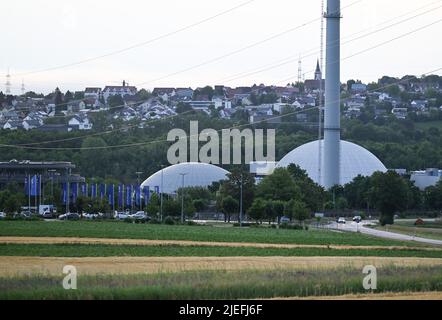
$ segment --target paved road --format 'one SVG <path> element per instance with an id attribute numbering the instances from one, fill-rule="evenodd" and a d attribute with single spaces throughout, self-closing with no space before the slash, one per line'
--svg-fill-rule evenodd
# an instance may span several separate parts
<path id="1" fill-rule="evenodd" d="M 364 221 L 359 224 L 352 222 L 347 222 L 345 225 L 343 224 L 332 223 L 330 226 L 331 229 L 354 232 L 361 232 L 361 233 L 378 237 L 396 240 L 405 241 L 413 241 L 427 244 L 438 245 L 442 245 L 442 240 L 437 240 L 411 236 L 403 234 L 396 233 L 373 229 L 365 226 L 369 224 L 375 224 L 370 221 Z"/>

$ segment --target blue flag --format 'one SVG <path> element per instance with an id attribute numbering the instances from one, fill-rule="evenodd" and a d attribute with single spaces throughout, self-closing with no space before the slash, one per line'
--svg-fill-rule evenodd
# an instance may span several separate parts
<path id="1" fill-rule="evenodd" d="M 123 197 L 124 189 L 124 185 L 120 185 L 122 184 L 118 185 L 118 207 L 121 208 L 123 207 Z"/>
<path id="2" fill-rule="evenodd" d="M 112 207 L 114 206 L 114 185 L 112 184 L 108 186 L 107 192 L 109 205 Z"/>
<path id="3" fill-rule="evenodd" d="M 62 200 L 63 204 L 66 204 L 67 202 L 67 183 L 63 183 L 62 186 L 63 187 L 62 192 Z"/>
<path id="4" fill-rule="evenodd" d="M 160 192 L 160 187 L 159 186 L 155 186 L 154 189 L 156 194 L 159 194 Z"/>
<path id="5" fill-rule="evenodd" d="M 128 186 L 126 186 L 126 206 L 129 207 L 131 206 L 132 202 L 132 186 L 130 185 Z"/>
<path id="6" fill-rule="evenodd" d="M 78 196 L 78 183 L 71 183 L 72 197 L 72 202 L 75 203 L 76 203 Z"/>
<path id="7" fill-rule="evenodd" d="M 25 195 L 27 195 L 27 197 L 30 193 L 30 187 L 28 176 L 26 176 L 25 179 L 25 187 L 24 185 L 25 191 Z"/>
<path id="8" fill-rule="evenodd" d="M 88 195 L 88 187 L 87 183 L 82 183 L 81 186 L 81 192 L 82 196 L 87 197 Z"/>
<path id="9" fill-rule="evenodd" d="M 135 201 L 137 207 L 138 205 L 138 208 L 141 204 L 141 190 L 140 186 L 137 185 L 135 188 Z"/>
<path id="10" fill-rule="evenodd" d="M 97 184 L 95 183 L 91 185 L 91 198 L 94 199 L 97 197 Z"/>
<path id="11" fill-rule="evenodd" d="M 144 204 L 146 206 L 148 205 L 150 198 L 150 190 L 149 186 L 144 186 L 143 188 Z"/>
<path id="12" fill-rule="evenodd" d="M 37 196 L 38 194 L 38 179 L 36 175 L 34 175 L 31 179 L 30 195 L 33 196 Z"/>
<path id="13" fill-rule="evenodd" d="M 104 184 L 100 184 L 100 199 L 103 200 L 106 194 L 106 185 Z"/>

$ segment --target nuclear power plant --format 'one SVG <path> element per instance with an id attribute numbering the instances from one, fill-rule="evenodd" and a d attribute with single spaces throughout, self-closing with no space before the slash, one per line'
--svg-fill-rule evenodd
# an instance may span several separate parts
<path id="1" fill-rule="evenodd" d="M 340 108 L 340 45 L 340 27 L 341 15 L 340 0 L 327 0 L 327 9 L 324 15 L 326 22 L 326 66 L 325 89 L 324 140 L 319 140 L 303 145 L 289 153 L 278 163 L 278 167 L 286 167 L 291 164 L 296 164 L 306 171 L 311 179 L 325 188 L 329 189 L 336 185 L 343 185 L 350 182 L 359 175 L 370 176 L 376 171 L 387 172 L 386 168 L 378 158 L 367 150 L 350 142 L 341 141 Z"/>

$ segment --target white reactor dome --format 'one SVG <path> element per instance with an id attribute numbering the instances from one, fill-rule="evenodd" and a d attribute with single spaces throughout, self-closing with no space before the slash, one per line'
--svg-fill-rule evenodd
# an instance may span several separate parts
<path id="1" fill-rule="evenodd" d="M 229 172 L 219 167 L 210 164 L 190 162 L 192 163 L 180 163 L 163 169 L 155 173 L 142 183 L 141 187 L 149 186 L 151 191 L 157 188 L 162 192 L 168 194 L 175 194 L 182 186 L 184 174 L 184 187 L 209 187 L 212 183 L 227 179 L 227 175 Z M 161 186 L 163 186 L 163 191 L 161 191 Z"/>
<path id="2" fill-rule="evenodd" d="M 377 171 L 384 172 L 388 170 L 379 159 L 369 151 L 362 147 L 353 143 L 345 141 L 341 141 L 340 144 L 341 151 L 340 158 L 340 184 L 344 185 L 350 182 L 359 175 L 366 176 L 370 176 Z M 322 181 L 319 181 L 319 169 L 318 152 L 319 150 L 318 141 L 314 141 L 303 145 L 290 152 L 278 163 L 277 167 L 285 168 L 292 164 L 296 164 L 306 171 L 309 177 L 318 184 L 323 185 Z M 324 144 L 322 139 L 321 148 L 321 154 L 324 155 Z M 322 170 L 321 176 L 323 177 L 324 173 Z M 327 160 L 322 159 L 322 163 Z"/>

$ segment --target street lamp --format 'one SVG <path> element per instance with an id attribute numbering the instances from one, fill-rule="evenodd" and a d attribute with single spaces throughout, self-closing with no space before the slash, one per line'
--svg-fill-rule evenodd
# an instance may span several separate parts
<path id="1" fill-rule="evenodd" d="M 241 173 L 240 188 L 240 227 L 244 226 L 243 225 L 243 173 Z"/>
<path id="2" fill-rule="evenodd" d="M 162 223 L 163 219 L 163 180 L 164 182 L 163 177 L 164 165 L 161 165 L 161 182 L 160 199 L 160 220 Z"/>
<path id="3" fill-rule="evenodd" d="M 181 174 L 182 179 L 181 200 L 181 223 L 184 223 L 184 180 L 185 176 L 189 173 L 179 173 L 180 176 Z"/>

